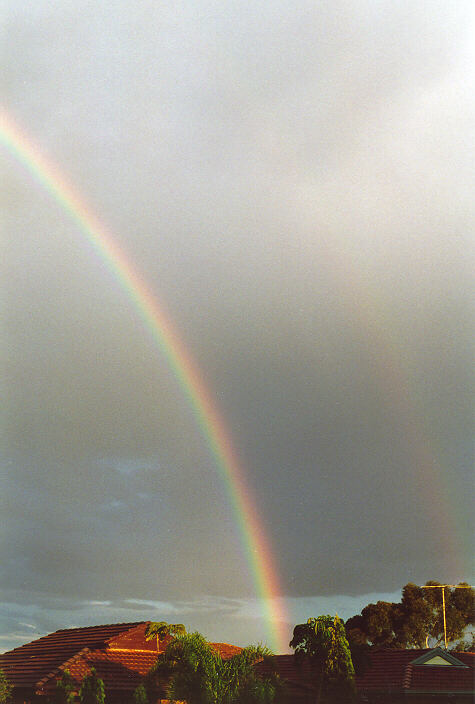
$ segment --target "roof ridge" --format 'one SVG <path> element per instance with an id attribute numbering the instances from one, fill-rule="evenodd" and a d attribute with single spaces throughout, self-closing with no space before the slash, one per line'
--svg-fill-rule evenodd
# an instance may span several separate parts
<path id="1" fill-rule="evenodd" d="M 158 655 L 161 653 L 151 649 L 128 648 L 114 648 L 108 647 L 105 649 L 98 649 L 104 651 L 105 653 L 112 652 L 130 652 L 149 653 L 153 655 Z"/>
<path id="2" fill-rule="evenodd" d="M 453 666 L 466 667 L 466 665 L 452 653 L 452 654 L 445 650 L 440 647 L 436 647 L 430 650 L 422 656 L 413 660 L 412 663 L 414 665 L 422 665 L 427 663 L 435 657 L 439 657 L 447 663 Z M 438 663 L 432 663 L 435 665 Z"/>
<path id="3" fill-rule="evenodd" d="M 62 633 L 70 631 L 81 630 L 85 630 L 95 628 L 102 628 L 122 626 L 130 626 L 131 628 L 149 622 L 147 621 L 136 621 L 132 622 L 122 622 L 116 623 L 98 624 L 94 625 L 73 627 L 65 629 L 59 629 L 52 633 Z"/>
<path id="4" fill-rule="evenodd" d="M 69 665 L 74 663 L 74 662 L 82 657 L 86 652 L 90 652 L 90 648 L 86 646 L 62 663 L 57 667 L 41 679 L 36 683 L 37 690 L 43 686 L 50 679 L 56 674 L 62 670 L 63 671 L 68 668 Z"/>
<path id="5" fill-rule="evenodd" d="M 213 645 L 226 645 L 234 647 L 238 647 L 241 648 L 241 646 L 237 646 L 237 645 L 225 642 L 220 641 L 212 642 L 210 640 L 210 644 Z"/>
<path id="6" fill-rule="evenodd" d="M 46 634 L 34 640 L 15 647 L 10 650 L 3 653 L 2 654 L 2 655 L 6 655 L 22 649 L 30 645 L 43 639 L 45 639 L 51 636 L 51 632 L 50 634 Z"/>
<path id="7" fill-rule="evenodd" d="M 59 629 L 53 632 L 41 636 L 27 643 L 25 643 L 3 653 L 1 655 L 20 654 L 25 649 L 40 643 L 42 644 L 54 642 L 54 636 L 61 637 L 67 634 L 72 634 L 76 631 L 79 635 L 89 631 L 105 629 L 115 627 L 123 628 L 126 631 L 149 622 L 147 621 L 136 621 L 134 622 L 126 622 L 103 624 L 88 626 L 82 626 L 63 629 Z M 106 633 L 103 642 L 107 642 L 109 640 L 117 637 L 121 631 L 112 636 Z"/>
<path id="8" fill-rule="evenodd" d="M 129 625 L 130 627 L 126 629 L 126 631 L 121 632 L 114 635 L 109 638 L 105 639 L 104 643 L 107 644 L 111 641 L 116 639 L 120 636 L 123 635 L 124 632 L 128 632 L 137 628 L 140 626 L 151 623 L 149 622 L 151 621 L 143 621 L 139 622 L 133 622 L 129 624 L 110 624 L 113 625 Z"/>

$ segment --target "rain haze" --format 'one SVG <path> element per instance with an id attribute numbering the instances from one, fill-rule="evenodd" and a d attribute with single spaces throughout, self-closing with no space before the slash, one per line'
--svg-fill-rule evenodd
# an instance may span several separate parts
<path id="1" fill-rule="evenodd" d="M 30 146 L 30 162 L 40 153 L 107 231 L 172 324 L 222 417 L 244 475 L 249 500 L 266 537 L 274 564 L 278 614 L 290 640 L 293 624 L 322 613 L 338 613 L 347 619 L 376 598 L 397 599 L 406 582 L 474 580 L 469 568 L 473 545 L 473 299 L 475 30 L 471 1 L 225 2 L 94 2 L 5 0 L 3 14 L 3 90 L 6 117 Z M 141 317 L 137 301 L 67 208 L 6 140 L 0 151 L 3 178 L 2 317 L 1 573 L 0 648 L 6 650 L 58 628 L 133 620 L 178 621 L 212 639 L 244 645 L 268 639 L 265 610 L 236 510 L 233 506 L 233 485 L 219 467 L 199 417 L 177 376 L 177 361 L 166 355 Z"/>

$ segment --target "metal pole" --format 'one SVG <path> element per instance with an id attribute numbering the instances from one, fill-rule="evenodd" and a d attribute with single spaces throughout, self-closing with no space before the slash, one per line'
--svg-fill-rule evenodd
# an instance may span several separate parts
<path id="1" fill-rule="evenodd" d="M 445 648 L 447 651 L 447 645 L 446 624 L 445 603 L 445 587 L 442 587 L 442 593 L 443 609 L 443 613 L 444 633 L 444 638 Z"/>
<path id="2" fill-rule="evenodd" d="M 444 633 L 444 639 L 445 649 L 447 650 L 446 622 L 445 603 L 445 587 L 454 588 L 473 588 L 474 585 L 421 585 L 421 588 L 425 589 L 430 588 L 441 588 L 442 590 L 443 613 Z M 427 644 L 427 637 L 426 642 Z"/>

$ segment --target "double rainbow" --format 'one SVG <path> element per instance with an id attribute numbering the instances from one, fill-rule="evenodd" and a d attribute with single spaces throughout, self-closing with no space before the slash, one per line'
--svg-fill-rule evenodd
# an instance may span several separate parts
<path id="1" fill-rule="evenodd" d="M 276 652 L 287 651 L 287 616 L 271 549 L 256 508 L 255 502 L 246 484 L 244 472 L 232 442 L 231 435 L 210 391 L 205 384 L 199 369 L 157 300 L 133 266 L 130 258 L 94 214 L 56 166 L 47 161 L 30 139 L 4 113 L 0 113 L 0 139 L 11 153 L 38 180 L 76 224 L 80 233 L 87 239 L 97 254 L 107 265 L 128 296 L 156 344 L 165 357 L 179 383 L 214 458 L 217 469 L 225 485 L 234 516 L 265 621 L 269 645 Z"/>

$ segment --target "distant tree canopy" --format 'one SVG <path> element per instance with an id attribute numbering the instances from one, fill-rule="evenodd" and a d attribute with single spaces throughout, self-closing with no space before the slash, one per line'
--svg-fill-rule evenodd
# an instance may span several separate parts
<path id="1" fill-rule="evenodd" d="M 295 650 L 295 657 L 300 658 L 309 657 L 315 661 L 318 678 L 317 684 L 319 688 L 317 702 L 340 703 L 352 702 L 355 698 L 354 669 L 350 650 L 343 622 L 338 616 L 323 615 L 316 618 L 309 618 L 307 623 L 295 626 L 290 646 Z"/>
<path id="2" fill-rule="evenodd" d="M 253 665 L 269 653 L 266 648 L 249 646 L 228 660 L 223 660 L 200 633 L 193 633 L 176 637 L 166 648 L 164 654 L 159 657 L 151 675 L 159 680 L 167 682 L 167 694 L 170 700 L 186 700 L 187 704 L 272 704 L 279 685 L 273 678 L 261 678 L 256 674 Z"/>
<path id="3" fill-rule="evenodd" d="M 443 619 L 442 588 L 438 582 L 430 581 L 425 584 L 441 588 L 423 588 L 409 582 L 403 589 L 401 601 L 397 603 L 380 601 L 367 605 L 360 614 L 349 618 L 345 625 L 350 643 L 374 645 L 395 648 L 422 648 L 444 644 L 444 628 Z M 474 623 L 475 592 L 467 583 L 463 582 L 454 588 L 444 587 L 447 642 L 453 643 L 463 638 L 466 627 Z"/>

